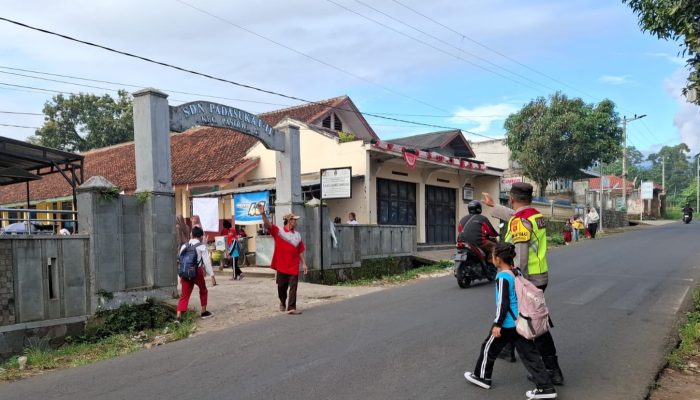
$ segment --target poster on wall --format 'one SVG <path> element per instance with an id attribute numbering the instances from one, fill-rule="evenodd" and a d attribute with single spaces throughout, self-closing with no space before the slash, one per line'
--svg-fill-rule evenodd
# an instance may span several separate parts
<path id="1" fill-rule="evenodd" d="M 653 182 L 647 181 L 649 182 L 642 182 L 641 185 L 641 198 L 645 200 L 652 199 L 653 199 Z"/>
<path id="2" fill-rule="evenodd" d="M 193 207 L 193 215 L 199 215 L 204 231 L 212 232 L 219 231 L 219 203 L 218 198 L 193 198 L 192 209 Z"/>
<path id="3" fill-rule="evenodd" d="M 257 204 L 261 202 L 265 204 L 265 208 L 269 209 L 269 191 L 258 191 L 260 192 L 255 192 L 235 194 L 233 197 L 233 206 L 235 222 L 238 225 L 253 225 L 262 224 L 262 218 L 257 209 Z"/>

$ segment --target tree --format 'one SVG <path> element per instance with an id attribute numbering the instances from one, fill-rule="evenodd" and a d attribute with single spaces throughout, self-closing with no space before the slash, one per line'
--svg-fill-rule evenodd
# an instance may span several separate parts
<path id="1" fill-rule="evenodd" d="M 647 178 L 657 183 L 662 183 L 662 162 L 665 162 L 666 186 L 666 191 L 672 195 L 676 195 L 682 192 L 689 184 L 692 180 L 693 176 L 693 164 L 688 158 L 690 154 L 690 150 L 686 143 L 681 143 L 675 146 L 664 146 L 656 153 L 650 154 L 647 159 L 651 164 Z"/>
<path id="2" fill-rule="evenodd" d="M 641 177 L 643 173 L 643 163 L 645 162 L 645 158 L 643 154 L 633 146 L 627 146 L 627 175 L 632 179 L 635 177 Z M 618 158 L 610 163 L 605 165 L 603 169 L 604 174 L 609 175 L 622 176 L 622 154 L 619 154 Z"/>
<path id="3" fill-rule="evenodd" d="M 661 39 L 678 41 L 679 39 L 683 41 L 680 52 L 681 56 L 688 56 L 687 64 L 690 69 L 689 82 L 684 92 L 687 96 L 690 89 L 695 95 L 688 98 L 693 102 L 700 105 L 700 1 L 694 0 L 621 0 L 625 4 L 629 5 L 639 18 L 639 24 L 643 31 L 648 31 Z"/>
<path id="4" fill-rule="evenodd" d="M 540 186 L 540 196 L 544 195 L 549 180 L 557 178 L 576 179 L 580 174 L 580 169 L 588 168 L 596 161 L 610 162 L 619 155 L 622 130 L 619 126 L 620 119 L 611 100 L 604 100 L 596 105 L 587 104 L 580 98 L 571 99 L 558 92 L 549 97 L 549 101 L 542 96 L 525 105 L 518 113 L 510 115 L 505 122 L 504 126 L 507 132 L 506 142 L 512 153 L 512 159 L 519 162 L 525 174 Z"/>
<path id="5" fill-rule="evenodd" d="M 65 97 L 61 94 L 54 96 L 52 100 L 45 103 L 43 110 L 45 117 L 44 125 L 35 132 L 35 136 L 29 138 L 30 142 L 62 150 L 83 152 L 88 150 L 117 144 L 133 140 L 133 111 L 132 100 L 127 91 L 119 90 L 117 100 L 108 95 L 99 96 L 82 93 Z"/>

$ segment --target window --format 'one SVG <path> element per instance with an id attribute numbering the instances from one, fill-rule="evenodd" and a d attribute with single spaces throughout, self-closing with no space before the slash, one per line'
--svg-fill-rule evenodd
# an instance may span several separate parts
<path id="1" fill-rule="evenodd" d="M 333 129 L 337 131 L 342 131 L 343 129 L 342 121 L 340 119 L 337 115 L 338 114 L 333 114 L 334 125 Z"/>
<path id="2" fill-rule="evenodd" d="M 328 115 L 327 117 L 323 119 L 322 124 L 323 127 L 326 128 L 330 129 L 331 127 L 331 115 Z"/>

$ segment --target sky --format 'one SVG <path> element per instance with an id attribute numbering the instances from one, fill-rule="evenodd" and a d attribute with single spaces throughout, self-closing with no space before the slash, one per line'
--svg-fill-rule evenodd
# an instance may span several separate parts
<path id="1" fill-rule="evenodd" d="M 621 116 L 647 115 L 628 125 L 628 143 L 649 154 L 663 146 L 686 142 L 694 154 L 700 151 L 700 108 L 687 103 L 681 92 L 687 73 L 678 43 L 663 41 L 640 31 L 637 17 L 621 1 L 599 0 L 491 0 L 431 0 L 270 0 L 255 2 L 238 0 L 60 1 L 31 0 L 19 2 L 2 1 L 2 17 L 47 30 L 273 92 L 313 101 L 348 94 L 361 111 L 399 120 L 366 117 L 382 140 L 453 128 L 464 129 L 467 139 L 475 141 L 504 137 L 503 120 L 535 98 L 559 91 L 594 104 L 605 98 L 614 101 Z M 189 74 L 0 21 L 0 123 L 31 128 L 0 126 L 1 136 L 25 140 L 43 123 L 43 116 L 7 113 L 41 113 L 43 106 L 56 92 L 110 94 L 121 88 L 133 92 L 143 87 L 154 87 L 168 93 L 171 106 L 203 98 L 256 113 L 302 103 L 294 100 Z"/>

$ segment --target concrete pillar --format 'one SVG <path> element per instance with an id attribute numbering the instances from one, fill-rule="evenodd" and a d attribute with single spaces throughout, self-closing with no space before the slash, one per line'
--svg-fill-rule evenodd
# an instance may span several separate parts
<path id="1" fill-rule="evenodd" d="M 135 160 L 137 184 L 136 192 L 172 192 L 170 133 L 170 113 L 166 94 L 151 88 L 147 88 L 134 93 L 133 107 L 134 123 Z"/>
<path id="2" fill-rule="evenodd" d="M 176 286 L 177 282 L 175 258 L 176 250 L 175 211 L 175 193 L 172 186 L 170 135 L 170 112 L 166 94 L 150 87 L 134 93 L 134 119 L 135 159 L 137 183 L 136 192 L 151 193 L 143 203 L 143 251 L 144 257 L 143 274 L 146 286 L 165 287 Z"/>
<path id="3" fill-rule="evenodd" d="M 291 212 L 297 215 L 302 215 L 302 211 L 303 205 L 301 191 L 300 136 L 299 127 L 290 123 L 287 121 L 281 130 L 284 134 L 285 152 L 276 151 L 276 190 L 275 213 L 275 224 L 282 226 L 282 216 Z M 299 220 L 299 230 L 301 231 L 305 221 Z"/>

